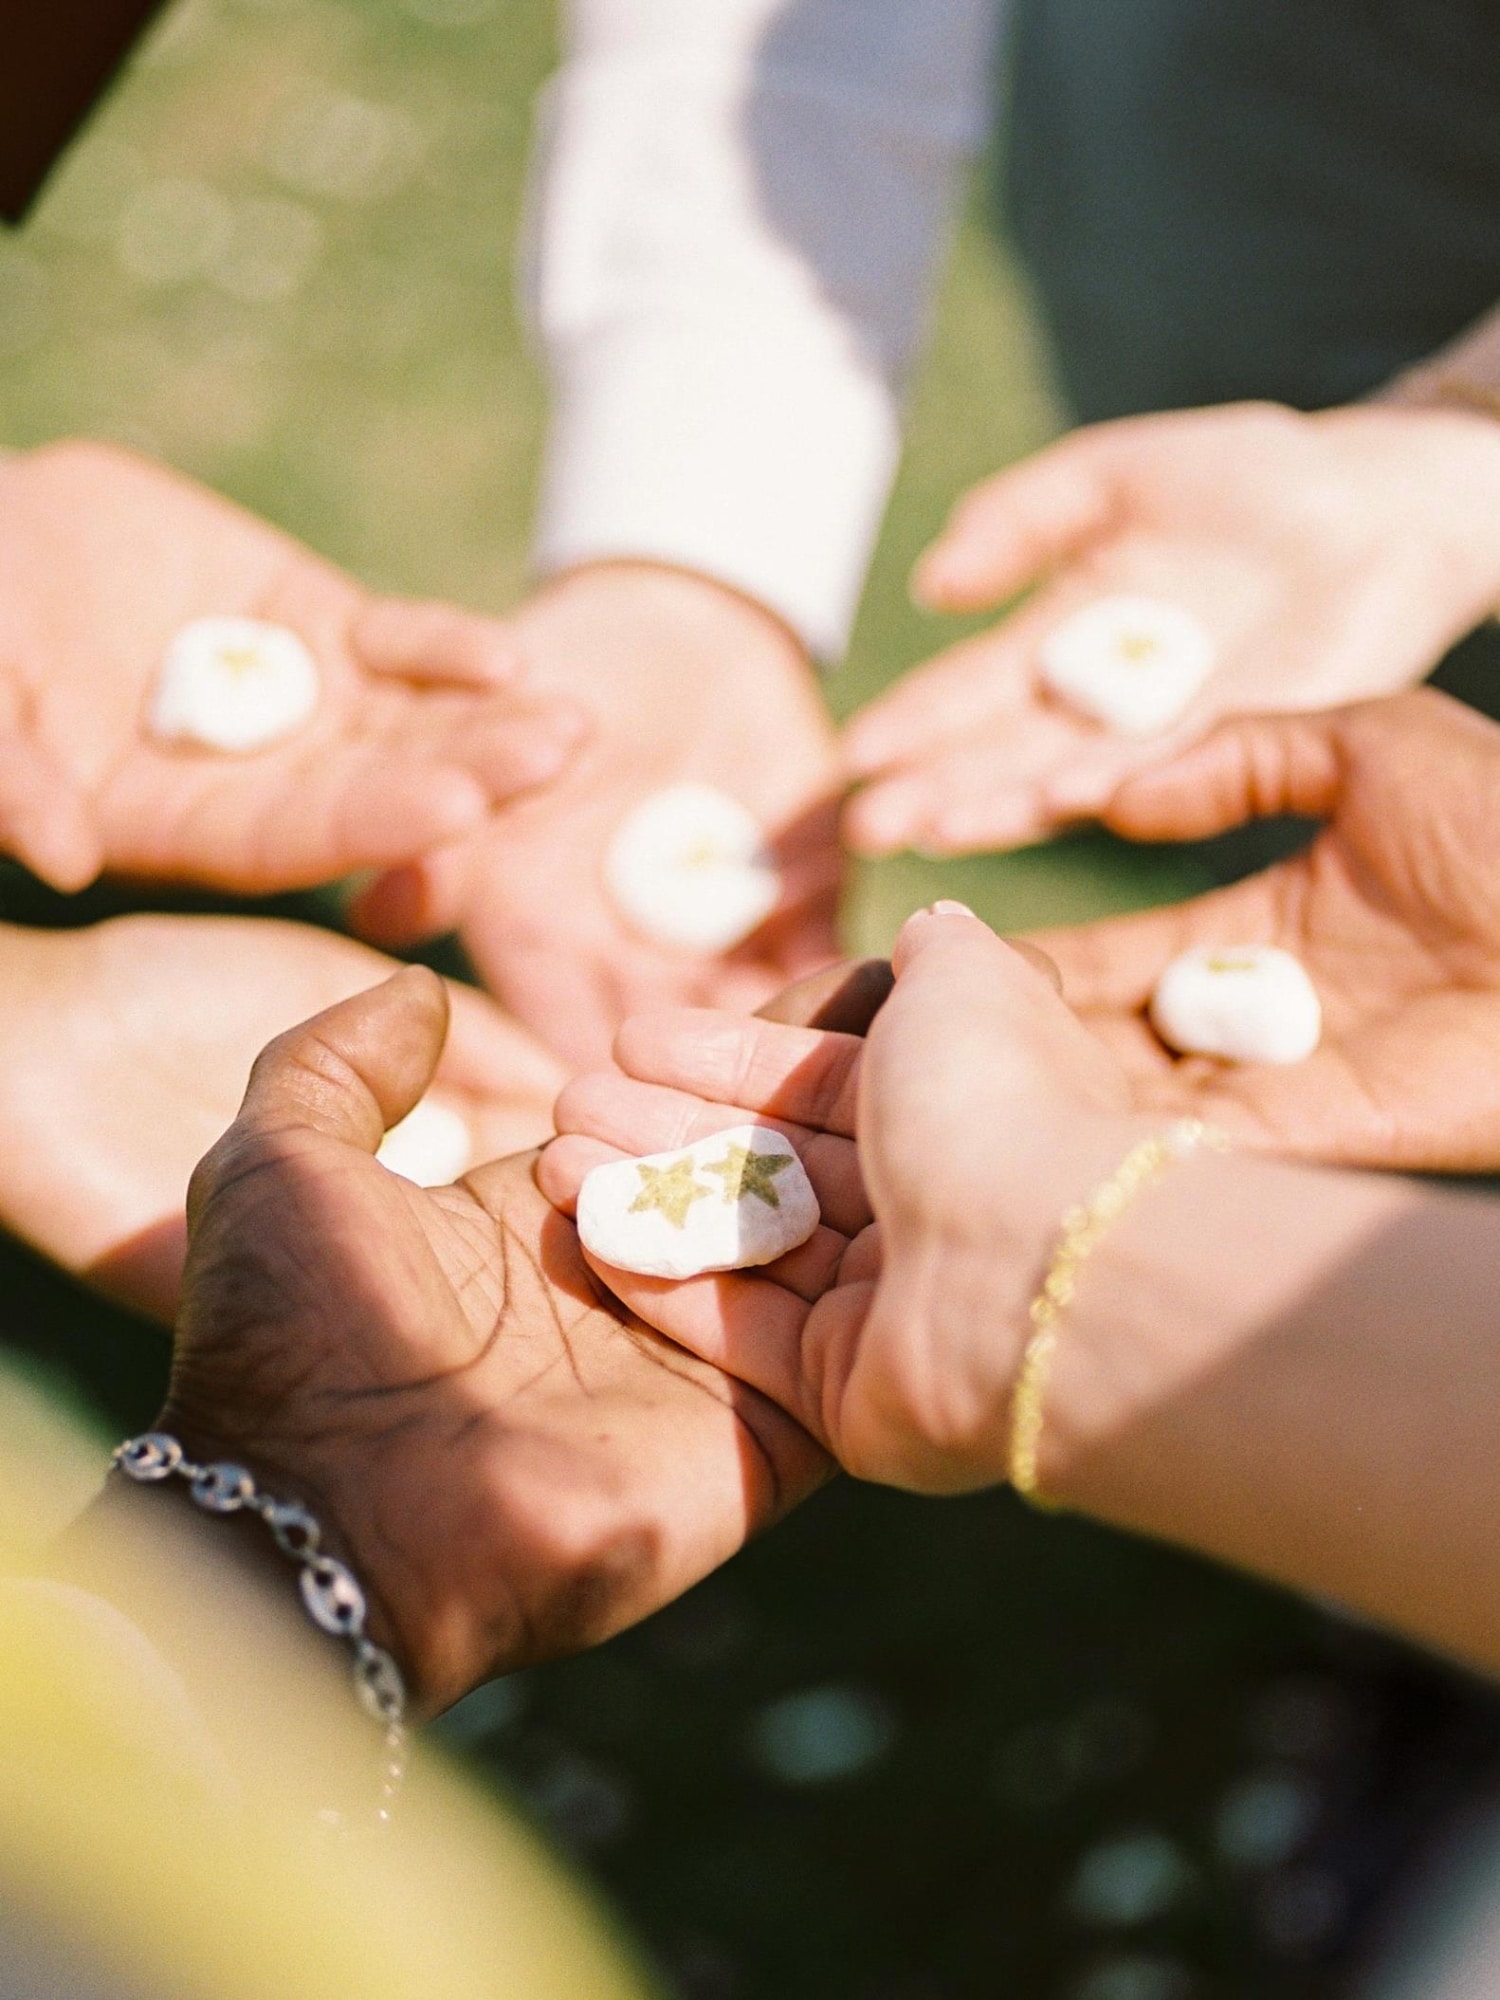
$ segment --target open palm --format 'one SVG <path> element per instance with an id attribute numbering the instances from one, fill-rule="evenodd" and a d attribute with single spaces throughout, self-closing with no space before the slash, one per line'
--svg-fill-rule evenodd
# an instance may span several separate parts
<path id="1" fill-rule="evenodd" d="M 557 775 L 583 728 L 577 711 L 496 685 L 518 671 L 514 643 L 504 627 L 442 607 L 376 600 L 298 543 L 178 475 L 110 447 L 70 443 L 15 457 L 0 465 L 0 843 L 64 889 L 82 886 L 102 865 L 121 873 L 198 881 L 246 894 L 311 885 L 359 868 L 398 864 L 474 831 L 495 807 Z M 168 643 L 191 620 L 220 615 L 257 618 L 296 630 L 319 662 L 319 709 L 297 735 L 251 756 L 230 756 L 152 741 L 141 720 Z"/>
<path id="2" fill-rule="evenodd" d="M 1258 718 L 1227 724 L 1179 760 L 1127 783 L 1108 810 L 1108 823 L 1133 838 L 1199 838 L 1269 813 L 1305 814 L 1328 822 L 1307 853 L 1238 884 L 1179 906 L 1038 937 L 1062 970 L 1067 998 L 1124 1058 L 1141 1108 L 1187 1111 L 1213 1120 L 1244 1142 L 1334 1162 L 1406 1169 L 1493 1171 L 1500 1167 L 1500 888 L 1492 862 L 1500 842 L 1500 728 L 1437 693 L 1423 692 L 1314 717 Z M 1203 1058 L 1175 1059 L 1154 1036 L 1144 1014 L 1159 973 L 1177 952 L 1197 944 L 1279 944 L 1303 960 L 1318 989 L 1326 1016 L 1323 1043 L 1310 1059 L 1291 1068 L 1231 1067 Z"/>
<path id="3" fill-rule="evenodd" d="M 177 1308 L 185 1246 L 184 1202 L 192 1168 L 233 1120 L 255 1057 L 273 1035 L 393 973 L 393 962 L 351 941 L 309 926 L 259 919 L 137 916 L 67 933 L 0 932 L 0 1017 L 7 1060 L 0 1075 L 0 1222 L 57 1262 L 136 1308 L 171 1322 Z M 552 1057 L 481 995 L 454 987 L 452 1029 L 436 1074 L 435 1095 L 462 1115 L 474 1138 L 475 1158 L 493 1158 L 539 1142 L 551 1132 L 551 1106 L 563 1077 Z"/>
<path id="4" fill-rule="evenodd" d="M 382 1132 L 427 1089 L 442 1044 L 448 1004 L 440 981 L 411 969 L 280 1038 L 258 1061 L 240 1118 L 198 1169 L 190 1200 L 191 1246 L 166 1423 L 198 1451 L 239 1459 L 321 1509 L 376 1598 L 385 1628 L 424 1703 L 438 1708 L 491 1674 L 601 1640 L 683 1591 L 826 1477 L 826 1460 L 799 1428 L 761 1396 L 674 1348 L 603 1296 L 584 1264 L 573 1230 L 537 1190 L 530 1155 L 484 1167 L 455 1186 L 426 1192 L 388 1173 L 372 1158 Z"/>
<path id="5" fill-rule="evenodd" d="M 934 609 L 975 611 L 1040 585 L 1019 611 L 908 675 L 849 724 L 845 748 L 853 774 L 869 781 L 848 807 L 847 826 L 855 848 L 873 854 L 911 845 L 946 854 L 1019 845 L 1100 810 L 1128 774 L 1158 761 L 1225 715 L 1325 708 L 1411 687 L 1500 600 L 1500 559 L 1487 508 L 1500 502 L 1500 427 L 1477 415 L 1370 407 L 1305 416 L 1270 405 L 1242 405 L 1129 419 L 1081 430 L 970 493 L 918 572 L 917 586 Z M 1193 612 L 1217 643 L 1219 665 L 1196 703 L 1168 735 L 1142 742 L 1113 734 L 1049 696 L 1037 676 L 1046 636 L 1089 603 L 1119 593 L 1163 599 Z"/>

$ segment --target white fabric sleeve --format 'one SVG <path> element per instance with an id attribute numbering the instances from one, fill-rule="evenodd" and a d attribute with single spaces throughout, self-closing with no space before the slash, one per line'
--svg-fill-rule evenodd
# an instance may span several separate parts
<path id="1" fill-rule="evenodd" d="M 530 313 L 545 349 L 554 388 L 536 551 L 543 572 L 606 558 L 648 558 L 710 574 L 769 606 L 824 659 L 844 651 L 900 451 L 900 405 L 943 250 L 958 165 L 983 140 L 991 93 L 996 0 L 571 0 L 568 58 L 540 105 L 526 264 Z"/>

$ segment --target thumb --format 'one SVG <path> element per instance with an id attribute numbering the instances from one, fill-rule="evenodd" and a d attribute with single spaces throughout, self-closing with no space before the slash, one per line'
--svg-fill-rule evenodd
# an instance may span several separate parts
<path id="1" fill-rule="evenodd" d="M 1042 950 L 1018 948 L 998 936 L 961 904 L 939 903 L 907 920 L 893 951 L 896 989 L 870 1031 L 865 1087 L 903 1105 L 901 1115 L 926 1123 L 948 1121 L 961 1136 L 987 1115 L 984 1107 L 1038 1098 L 1055 1099 L 1058 1108 L 1117 1108 L 1127 1093 L 1117 1060 L 1059 997 L 1057 968 Z"/>
<path id="2" fill-rule="evenodd" d="M 953 612 L 980 609 L 1014 595 L 1039 576 L 1066 561 L 1105 529 L 1115 508 L 1114 451 L 1106 443 L 1107 429 L 1079 431 L 979 486 L 959 502 L 946 527 L 918 563 L 912 579 L 912 595 L 924 608 Z"/>
<path id="3" fill-rule="evenodd" d="M 440 977 L 423 967 L 406 967 L 381 984 L 328 1009 L 273 1040 L 255 1062 L 233 1134 L 282 1132 L 299 1129 L 345 1143 L 374 1155 L 386 1131 L 410 1111 L 429 1087 L 442 1052 L 449 1020 L 449 997 Z"/>
<path id="4" fill-rule="evenodd" d="M 1342 717 L 1336 713 L 1274 715 L 1232 719 L 1177 756 L 1126 779 L 1103 811 L 1104 824 L 1126 837 L 1142 841 L 1203 839 L 1256 819 L 1285 814 L 1327 819 L 1338 805 L 1344 774 Z"/>

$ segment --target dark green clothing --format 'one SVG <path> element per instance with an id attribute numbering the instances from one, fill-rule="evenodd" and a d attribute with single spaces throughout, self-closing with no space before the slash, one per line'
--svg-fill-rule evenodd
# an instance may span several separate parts
<path id="1" fill-rule="evenodd" d="M 1057 380 L 1080 422 L 1161 409 L 1265 397 L 1310 410 L 1358 398 L 1444 344 L 1500 301 L 1500 0 L 1014 0 L 1004 200 L 1052 341 Z M 1440 670 L 1439 683 L 1491 714 L 1500 713 L 1500 634 L 1490 628 L 1465 643 Z M 1262 826 L 1193 852 L 1230 877 L 1286 851 L 1284 831 Z"/>
<path id="2" fill-rule="evenodd" d="M 1011 220 L 1054 339 L 1061 382 L 1080 420 L 1257 396 L 1312 408 L 1355 398 L 1450 338 L 1500 300 L 1500 0 L 1015 0 L 1007 188 Z"/>

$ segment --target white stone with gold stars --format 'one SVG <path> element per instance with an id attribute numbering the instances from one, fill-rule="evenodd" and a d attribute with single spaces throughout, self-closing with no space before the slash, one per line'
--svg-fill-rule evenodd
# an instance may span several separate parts
<path id="1" fill-rule="evenodd" d="M 819 1226 L 819 1201 L 793 1146 L 780 1132 L 747 1123 L 681 1149 L 602 1165 L 588 1173 L 578 1197 L 577 1218 L 581 1242 L 600 1262 L 629 1272 L 675 1280 L 768 1264 L 807 1241 Z"/>
<path id="2" fill-rule="evenodd" d="M 147 727 L 158 740 L 235 755 L 251 754 L 295 734 L 315 712 L 320 692 L 319 670 L 311 653 L 297 633 L 273 624 L 238 617 L 213 617 L 194 621 L 177 633 L 166 654 L 147 709 Z"/>
<path id="3" fill-rule="evenodd" d="M 1050 633 L 1040 652 L 1040 674 L 1046 685 L 1072 707 L 1120 735 L 1149 738 L 1170 728 L 1193 702 L 1214 669 L 1216 649 L 1213 637 L 1199 619 L 1179 605 L 1145 596 L 1117 595 L 1090 604 Z"/>
<path id="4" fill-rule="evenodd" d="M 731 950 L 756 930 L 776 906 L 782 890 L 778 870 L 768 852 L 762 828 L 743 803 L 717 788 L 695 782 L 674 784 L 645 798 L 619 825 L 605 858 L 605 883 L 618 910 L 642 937 L 673 948 L 708 955 Z"/>

